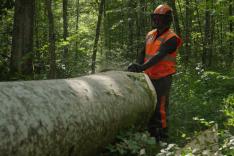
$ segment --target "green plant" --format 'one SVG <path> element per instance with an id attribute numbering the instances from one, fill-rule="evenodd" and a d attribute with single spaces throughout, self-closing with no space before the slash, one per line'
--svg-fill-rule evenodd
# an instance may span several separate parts
<path id="1" fill-rule="evenodd" d="M 220 140 L 219 139 L 220 143 L 220 149 L 219 149 L 223 155 L 231 156 L 234 155 L 234 137 L 229 131 L 225 130 L 221 130 L 219 134 Z"/>
<path id="2" fill-rule="evenodd" d="M 107 146 L 108 152 L 109 150 L 109 155 L 120 156 L 131 156 L 140 155 L 149 156 L 153 155 L 159 151 L 159 145 L 157 144 L 156 143 L 154 138 L 150 136 L 148 132 L 141 132 L 129 131 L 125 133 L 123 133 L 117 136 L 117 143 Z"/>

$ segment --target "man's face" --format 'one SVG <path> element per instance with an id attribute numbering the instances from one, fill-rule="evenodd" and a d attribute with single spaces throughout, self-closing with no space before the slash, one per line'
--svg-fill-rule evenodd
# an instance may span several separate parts
<path id="1" fill-rule="evenodd" d="M 151 19 L 152 27 L 155 29 L 159 29 L 159 30 L 164 28 L 165 26 L 163 17 L 164 19 L 164 16 L 163 15 L 155 14 L 151 14 Z"/>

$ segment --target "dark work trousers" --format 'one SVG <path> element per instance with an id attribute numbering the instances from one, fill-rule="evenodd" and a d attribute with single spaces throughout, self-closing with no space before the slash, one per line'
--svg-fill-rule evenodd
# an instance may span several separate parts
<path id="1" fill-rule="evenodd" d="M 151 80 L 156 91 L 157 95 L 157 102 L 155 111 L 151 118 L 149 122 L 148 128 L 150 135 L 156 138 L 156 140 L 166 139 L 167 137 L 168 119 L 168 112 L 169 98 L 169 94 L 172 82 L 172 75 L 171 75 L 164 77 L 157 80 Z"/>

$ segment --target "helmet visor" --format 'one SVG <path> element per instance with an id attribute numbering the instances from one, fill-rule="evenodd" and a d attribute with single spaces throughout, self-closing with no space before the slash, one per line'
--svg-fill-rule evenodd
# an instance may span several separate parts
<path id="1" fill-rule="evenodd" d="M 151 14 L 151 22 L 153 27 L 159 29 L 165 27 L 169 27 L 171 22 L 171 20 L 170 15 L 165 14 L 167 15 L 157 14 L 153 13 L 155 14 Z"/>
<path id="2" fill-rule="evenodd" d="M 158 14 L 151 14 L 151 19 L 152 21 L 156 21 L 160 20 L 160 15 Z"/>

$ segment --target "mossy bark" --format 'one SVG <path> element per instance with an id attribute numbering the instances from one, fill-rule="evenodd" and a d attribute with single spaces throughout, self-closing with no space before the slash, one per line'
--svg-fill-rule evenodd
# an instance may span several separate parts
<path id="1" fill-rule="evenodd" d="M 139 126 L 146 124 L 155 107 L 156 101 L 156 95 L 150 81 L 146 75 L 142 74 L 123 72 L 108 72 L 99 74 L 70 79 L 20 82 L 0 82 L 0 155 L 9 156 L 69 156 L 74 155 L 78 156 L 93 155 L 102 147 L 111 142 L 118 132 L 133 125 Z"/>

